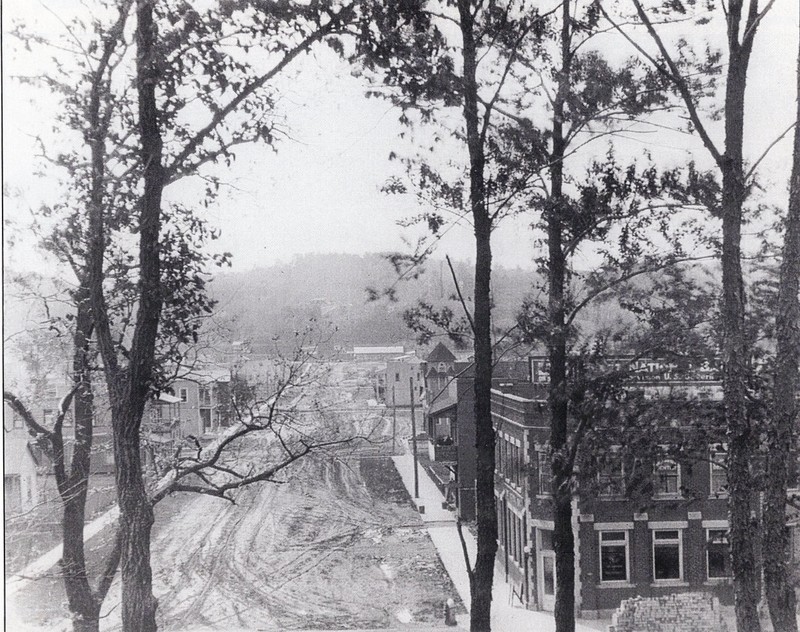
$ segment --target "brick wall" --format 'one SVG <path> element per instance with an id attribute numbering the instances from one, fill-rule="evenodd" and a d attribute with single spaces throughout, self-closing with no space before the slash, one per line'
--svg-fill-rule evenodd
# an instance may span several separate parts
<path id="1" fill-rule="evenodd" d="M 705 593 L 682 593 L 653 598 L 645 598 L 637 597 L 623 601 L 613 617 L 609 632 L 727 632 L 727 627 L 722 619 L 718 599 Z"/>

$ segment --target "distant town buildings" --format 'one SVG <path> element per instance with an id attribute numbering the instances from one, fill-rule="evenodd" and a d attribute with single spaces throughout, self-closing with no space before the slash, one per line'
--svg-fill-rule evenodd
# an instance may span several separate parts
<path id="1" fill-rule="evenodd" d="M 662 426 L 653 426 L 653 441 L 665 448 L 663 457 L 639 463 L 649 482 L 646 497 L 632 497 L 627 488 L 628 468 L 621 443 L 603 445 L 602 465 L 590 474 L 593 482 L 573 493 L 573 532 L 576 550 L 576 606 L 583 617 L 605 617 L 630 596 L 658 596 L 681 591 L 708 591 L 725 603 L 733 601 L 729 560 L 724 436 L 710 437 L 699 449 L 704 458 L 691 464 L 669 454 L 669 445 L 675 438 L 675 420 L 665 420 Z M 547 402 L 549 379 L 548 358 L 537 355 L 522 361 L 500 361 L 494 366 L 491 415 L 496 434 L 495 492 L 498 526 L 498 563 L 518 600 L 531 609 L 552 610 L 555 603 L 556 574 L 551 493 L 550 415 Z M 429 437 L 420 452 L 461 520 L 475 519 L 476 455 L 474 401 L 474 363 L 460 358 L 440 342 L 423 359 L 399 346 L 354 347 L 353 360 L 370 364 L 343 367 L 341 383 L 375 392 L 377 401 L 399 408 L 418 406 L 417 428 Z M 231 398 L 240 379 L 254 388 L 257 397 L 269 397 L 280 378 L 281 364 L 273 358 L 252 356 L 232 367 L 215 366 L 183 376 L 148 402 L 142 430 L 145 461 L 173 455 L 178 445 L 187 441 L 200 446 L 237 421 Z M 638 392 L 648 402 L 675 398 L 694 405 L 692 422 L 703 424 L 718 412 L 722 393 L 717 368 L 708 362 L 681 366 L 651 359 L 632 359 L 621 356 L 607 359 L 608 370 L 629 369 L 624 382 L 625 392 Z M 33 442 L 21 419 L 5 404 L 4 409 L 5 460 L 4 489 L 8 511 L 25 511 L 38 503 L 51 465 Z M 107 400 L 97 396 L 92 472 L 114 471 Z M 60 400 L 70 389 L 69 383 L 49 382 L 31 410 L 39 422 L 51 428 Z M 800 562 L 800 512 L 791 512 L 787 521 L 791 536 L 790 556 Z M 74 423 L 69 413 L 64 423 L 68 459 Z"/>
<path id="2" fill-rule="evenodd" d="M 187 438 L 193 438 L 199 442 L 204 441 L 232 423 L 235 417 L 231 399 L 231 387 L 232 379 L 228 369 L 218 368 L 208 368 L 203 370 L 199 370 L 175 380 L 168 392 L 159 393 L 149 402 L 144 425 L 145 442 L 153 450 L 167 456 L 173 452 L 177 443 Z"/>
<path id="3" fill-rule="evenodd" d="M 388 359 L 384 378 L 381 382 L 383 389 L 383 398 L 388 406 L 403 407 L 411 407 L 412 398 L 416 406 L 421 406 L 425 388 L 425 361 L 419 358 L 414 354 L 407 354 Z M 413 392 L 411 391 L 412 385 L 413 380 Z"/>
<path id="4" fill-rule="evenodd" d="M 370 361 L 377 362 L 385 362 L 395 357 L 402 356 L 405 352 L 404 346 L 353 346 L 352 359 L 356 362 L 366 362 Z"/>

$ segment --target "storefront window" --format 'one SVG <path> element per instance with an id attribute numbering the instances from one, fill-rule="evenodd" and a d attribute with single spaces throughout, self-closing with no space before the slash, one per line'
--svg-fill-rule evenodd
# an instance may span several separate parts
<path id="1" fill-rule="evenodd" d="M 707 530 L 707 576 L 709 579 L 722 578 L 730 577 L 729 547 L 727 530 L 713 529 Z"/>
<path id="2" fill-rule="evenodd" d="M 682 580 L 682 564 L 681 559 L 682 545 L 681 530 L 654 530 L 653 535 L 653 574 L 654 580 Z"/>
<path id="3" fill-rule="evenodd" d="M 600 578 L 602 582 L 615 581 L 628 581 L 628 536 L 627 531 L 601 531 L 599 535 L 600 539 Z"/>

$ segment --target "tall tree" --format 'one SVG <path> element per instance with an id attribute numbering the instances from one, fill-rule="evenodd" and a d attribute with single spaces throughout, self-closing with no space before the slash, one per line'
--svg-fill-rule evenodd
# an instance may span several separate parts
<path id="1" fill-rule="evenodd" d="M 274 130 L 268 116 L 273 102 L 265 85 L 299 55 L 342 26 L 341 17 L 351 13 L 346 5 L 341 15 L 325 7 L 264 7 L 253 13 L 247 3 L 214 6 L 201 14 L 186 3 L 120 0 L 107 7 L 125 17 L 135 7 L 135 105 L 128 102 L 129 89 L 112 79 L 113 71 L 132 63 L 129 57 L 115 56 L 116 47 L 128 52 L 123 17 L 117 30 L 100 31 L 99 44 L 83 50 L 86 70 L 81 76 L 87 99 L 71 110 L 68 124 L 83 132 L 90 159 L 86 178 L 75 182 L 84 188 L 87 220 L 80 240 L 64 239 L 65 257 L 84 257 L 85 292 L 109 391 L 116 460 L 116 474 L 121 517 L 120 535 L 123 596 L 123 626 L 129 630 L 152 630 L 156 627 L 149 554 L 149 536 L 153 518 L 151 500 L 147 497 L 140 460 L 139 438 L 144 406 L 158 385 L 159 371 L 155 361 L 159 331 L 175 331 L 173 318 L 188 318 L 198 306 L 186 293 L 186 287 L 202 288 L 202 276 L 190 272 L 187 284 L 170 285 L 197 263 L 175 233 L 164 229 L 181 211 L 174 205 L 163 215 L 162 192 L 171 183 L 209 163 L 232 158 L 232 148 L 241 143 L 274 139 Z M 272 65 L 259 71 L 223 46 L 241 37 L 264 45 Z M 187 106 L 206 108 L 210 122 L 196 129 L 181 116 Z M 115 235 L 129 230 L 139 233 L 137 256 L 125 255 L 125 239 L 115 244 Z M 128 285 L 121 297 L 110 281 L 127 276 Z M 136 313 L 121 317 L 115 309 L 124 300 Z M 247 13 L 249 17 L 231 29 L 229 19 Z M 73 166 L 83 164 L 80 148 L 74 152 Z M 70 546 L 82 547 L 82 537 L 70 537 Z M 230 124 L 233 112 L 243 113 L 235 124 Z M 196 332 L 190 329 L 181 335 L 191 338 Z M 184 256 L 171 257 L 173 247 Z M 132 333 L 127 332 L 127 323 L 134 323 Z"/>
<path id="2" fill-rule="evenodd" d="M 541 164 L 542 138 L 546 143 L 542 183 L 528 196 L 533 210 L 540 213 L 547 253 L 540 260 L 545 278 L 546 304 L 528 303 L 519 321 L 527 338 L 546 344 L 549 358 L 549 391 L 551 474 L 554 526 L 553 541 L 556 559 L 555 621 L 558 632 L 571 632 L 575 627 L 575 550 L 572 501 L 576 484 L 576 457 L 585 434 L 590 430 L 591 416 L 580 415 L 571 401 L 588 397 L 587 386 L 570 375 L 569 367 L 583 343 L 576 325 L 584 309 L 606 293 L 624 286 L 639 277 L 693 258 L 685 253 L 690 246 L 687 231 L 669 217 L 684 205 L 695 202 L 686 182 L 689 176 L 676 171 L 658 172 L 653 165 L 618 165 L 612 138 L 624 129 L 629 133 L 644 125 L 643 118 L 665 106 L 664 83 L 656 76 L 640 69 L 630 60 L 614 67 L 589 42 L 602 28 L 595 4 L 564 0 L 559 4 L 551 30 L 554 51 L 539 74 L 552 81 L 546 93 L 552 110 L 547 126 L 539 135 L 529 134 L 528 155 Z M 594 160 L 581 178 L 567 168 L 575 151 L 600 137 L 608 137 L 611 142 L 604 161 Z M 600 245 L 601 264 L 586 275 L 573 270 L 572 259 L 584 246 Z M 537 67 L 536 59 L 529 59 L 528 70 Z"/>
<path id="3" fill-rule="evenodd" d="M 724 403 L 728 437 L 727 465 L 728 469 L 730 541 L 737 627 L 740 631 L 755 632 L 761 629 L 758 613 L 758 567 L 754 547 L 758 539 L 757 527 L 751 517 L 753 502 L 753 478 L 750 468 L 756 434 L 747 409 L 747 385 L 750 357 L 745 328 L 745 288 L 742 271 L 741 231 L 744 218 L 744 205 L 752 172 L 746 169 L 743 156 L 745 101 L 747 79 L 753 47 L 760 23 L 772 6 L 772 1 L 760 9 L 758 0 L 731 0 L 724 11 L 727 57 L 725 69 L 724 118 L 724 144 L 721 150 L 701 115 L 698 87 L 683 60 L 676 57 L 660 34 L 641 0 L 632 0 L 636 15 L 655 45 L 658 52 L 652 55 L 630 37 L 631 42 L 662 76 L 670 82 L 684 105 L 693 129 L 697 133 L 720 173 L 722 182 L 720 210 L 722 221 L 722 292 L 721 315 L 723 334 L 722 350 Z M 674 3 L 673 9 L 685 14 L 687 9 L 682 3 Z"/>
<path id="4" fill-rule="evenodd" d="M 578 10 L 572 2 L 558 4 L 556 26 L 533 10 L 502 3 L 490 3 L 480 7 L 459 6 L 458 17 L 444 16 L 459 27 L 462 46 L 450 53 L 461 62 L 462 74 L 439 85 L 456 86 L 464 123 L 463 139 L 468 148 L 469 166 L 463 181 L 469 184 L 467 201 L 463 203 L 461 182 L 451 183 L 428 159 L 418 166 L 421 197 L 435 209 L 422 215 L 436 238 L 441 234 L 445 211 L 469 218 L 477 241 L 473 317 L 455 284 L 467 317 L 458 322 L 449 308 L 437 310 L 425 302 L 408 314 L 411 326 L 429 337 L 428 321 L 458 342 L 473 334 L 477 375 L 481 375 L 479 345 L 491 343 L 490 332 L 479 328 L 480 300 L 491 300 L 484 264 L 491 264 L 491 231 L 504 216 L 532 209 L 542 214 L 549 257 L 544 257 L 549 305 L 535 316 L 535 336 L 550 346 L 553 378 L 551 385 L 552 437 L 558 576 L 557 620 L 561 630 L 574 629 L 574 549 L 571 510 L 576 442 L 570 434 L 566 372 L 567 346 L 576 316 L 587 303 L 574 300 L 567 288 L 571 278 L 566 260 L 587 241 L 602 241 L 621 226 L 632 243 L 624 254 L 608 252 L 608 266 L 591 280 L 591 298 L 598 296 L 607 288 L 664 265 L 667 257 L 656 257 L 645 248 L 644 226 L 654 225 L 681 202 L 670 200 L 658 212 L 639 202 L 659 195 L 656 171 L 619 167 L 610 151 L 606 161 L 592 164 L 574 196 L 565 191 L 565 159 L 595 135 L 597 125 L 610 132 L 622 122 L 627 123 L 663 102 L 662 85 L 651 73 L 639 78 L 632 64 L 613 69 L 597 52 L 577 53 L 596 29 L 598 13 L 586 4 Z M 475 381 L 478 458 L 478 491 L 488 493 L 494 486 L 489 477 L 488 435 L 493 433 L 481 398 L 489 393 L 486 383 Z M 481 619 L 485 600 L 477 563 L 473 575 L 473 627 L 488 624 Z M 536 121 L 548 104 L 552 109 L 548 130 L 538 126 Z M 481 509 L 492 523 L 493 498 L 484 505 L 479 504 L 479 559 Z M 556 43 L 557 52 L 544 51 L 543 39 Z M 680 241 L 663 231 L 667 244 L 676 245 Z M 420 256 L 398 261 L 416 266 Z M 681 251 L 677 247 L 670 251 L 673 261 Z M 394 181 L 389 189 L 406 190 Z M 486 360 L 492 362 L 489 345 Z M 488 564 L 479 571 L 491 572 Z M 479 428 L 486 422 L 486 434 Z"/>
<path id="5" fill-rule="evenodd" d="M 572 16 L 570 0 L 563 0 L 561 8 L 560 56 L 561 66 L 557 73 L 557 87 L 553 106 L 552 149 L 550 157 L 550 200 L 544 214 L 547 226 L 548 270 L 548 346 L 550 370 L 549 400 L 550 416 L 550 448 L 552 452 L 552 489 L 554 508 L 554 523 L 553 542 L 556 558 L 556 597 L 554 613 L 557 632 L 573 632 L 575 626 L 574 537 L 572 529 L 572 501 L 571 470 L 565 457 L 568 438 L 568 414 L 566 301 L 565 290 L 567 275 L 564 247 L 563 220 L 566 215 L 563 197 L 564 162 L 567 146 L 564 134 L 565 105 L 571 87 L 572 49 Z"/>
<path id="6" fill-rule="evenodd" d="M 797 295 L 800 290 L 800 58 L 799 54 L 797 83 L 798 95 L 791 178 L 780 273 L 775 337 L 776 345 L 772 407 L 773 411 L 767 433 L 766 487 L 764 496 L 763 563 L 767 602 L 774 630 L 797 632 L 796 592 L 789 580 L 787 565 L 786 505 L 789 470 L 796 433 L 798 372 L 798 359 L 800 355 L 800 302 Z"/>
<path id="7" fill-rule="evenodd" d="M 141 172 L 142 194 L 137 204 L 139 236 L 138 255 L 139 260 L 138 305 L 135 327 L 124 367 L 120 362 L 119 349 L 114 343 L 107 313 L 103 266 L 105 243 L 103 207 L 99 204 L 91 208 L 89 230 L 92 241 L 89 255 L 91 300 L 98 341 L 111 400 L 121 537 L 122 619 L 124 630 L 142 632 L 156 631 L 156 601 L 152 593 L 152 573 L 150 563 L 150 534 L 153 521 L 152 505 L 146 493 L 140 457 L 140 431 L 145 403 L 151 392 L 155 344 L 165 297 L 162 293 L 159 238 L 162 222 L 162 194 L 170 179 L 182 171 L 195 167 L 191 162 L 207 140 L 217 134 L 228 116 L 295 57 L 337 27 L 337 17 L 331 13 L 328 22 L 308 34 L 299 46 L 288 47 L 281 59 L 267 74 L 252 78 L 221 108 L 217 109 L 211 123 L 194 134 L 181 148 L 170 164 L 164 154 L 163 124 L 168 113 L 158 100 L 156 91 L 163 90 L 164 78 L 183 79 L 179 74 L 170 77 L 163 72 L 166 51 L 157 26 L 157 18 L 170 12 L 170 7 L 157 7 L 153 0 L 136 0 L 136 86 L 138 97 L 137 119 Z M 217 80 L 227 71 L 223 64 L 211 72 Z M 268 135 L 259 125 L 254 139 Z M 188 16 L 195 12 L 188 7 L 181 7 Z M 179 59 L 173 56 L 170 60 L 175 64 Z"/>
<path id="8" fill-rule="evenodd" d="M 511 71 L 518 51 L 526 41 L 539 39 L 537 28 L 541 23 L 537 10 L 530 4 L 496 1 L 457 0 L 439 8 L 420 2 L 419 14 L 431 21 L 429 41 L 438 45 L 427 49 L 424 55 L 412 53 L 400 70 L 384 74 L 383 80 L 399 89 L 400 94 L 393 97 L 404 109 L 403 120 L 410 121 L 409 110 L 418 110 L 422 122 L 435 122 L 437 109 L 457 107 L 461 111 L 458 129 L 451 131 L 466 150 L 465 164 L 456 183 L 443 174 L 447 167 L 427 158 L 409 162 L 409 170 L 434 206 L 468 219 L 473 231 L 475 250 L 473 309 L 465 315 L 469 329 L 454 333 L 460 340 L 471 334 L 475 358 L 476 488 L 477 555 L 469 569 L 470 587 L 470 629 L 474 632 L 485 632 L 491 629 L 491 610 L 494 563 L 497 547 L 497 519 L 494 493 L 495 435 L 491 413 L 491 393 L 493 358 L 492 321 L 492 232 L 519 193 L 521 178 L 503 177 L 499 157 L 508 145 L 495 126 L 494 117 L 503 92 L 512 90 Z M 435 210 L 422 214 L 436 240 L 444 222 L 440 213 Z M 433 321 L 451 321 L 452 314 L 435 314 L 431 306 L 422 305 L 420 313 L 409 315 L 415 321 L 430 315 Z M 414 268 L 432 250 L 427 247 L 422 254 L 398 260 Z M 390 190 L 406 190 L 393 183 Z"/>
<path id="9" fill-rule="evenodd" d="M 473 317 L 475 364 L 474 390 L 475 394 L 476 450 L 476 513 L 479 545 L 474 570 L 470 576 L 471 604 L 470 616 L 472 632 L 483 632 L 491 629 L 491 605 L 495 555 L 497 548 L 496 508 L 494 494 L 494 469 L 495 437 L 491 414 L 492 351 L 491 326 L 491 280 L 492 258 L 491 239 L 492 223 L 487 206 L 484 172 L 486 162 L 484 145 L 486 129 L 481 130 L 478 108 L 477 55 L 475 11 L 470 0 L 459 0 L 458 9 L 463 51 L 462 97 L 467 146 L 469 154 L 469 198 L 475 235 L 474 310 Z"/>
<path id="10" fill-rule="evenodd" d="M 90 303 L 89 277 L 84 257 L 83 223 L 72 216 L 64 226 L 56 228 L 42 240 L 45 248 L 69 264 L 77 279 L 77 287 L 69 293 L 75 311 L 72 315 L 72 356 L 71 371 L 73 387 L 61 403 L 53 428 L 40 425 L 18 396 L 10 392 L 4 392 L 4 398 L 25 421 L 29 432 L 43 448 L 50 460 L 62 506 L 62 551 L 61 567 L 68 607 L 71 612 L 74 630 L 91 632 L 99 629 L 100 607 L 108 591 L 119 560 L 119 548 L 114 546 L 94 587 L 90 585 L 84 549 L 84 533 L 85 511 L 89 482 L 95 410 L 92 377 L 95 353 L 91 345 L 94 328 Z M 124 48 L 123 34 L 129 15 L 131 2 L 120 2 L 118 13 L 102 39 L 96 65 L 85 69 L 85 77 L 91 88 L 86 94 L 81 91 L 69 92 L 69 111 L 83 114 L 82 129 L 95 146 L 107 139 L 112 118 L 104 113 L 101 93 L 108 78 L 109 68 L 119 56 L 119 49 Z M 64 432 L 64 418 L 74 411 L 74 440 L 71 461 L 67 463 Z M 76 176 L 81 168 L 72 163 L 67 168 Z M 58 209 L 44 208 L 44 215 L 56 214 Z M 58 80 L 50 77 L 50 85 L 59 86 Z M 101 187 L 99 182 L 93 181 L 88 188 Z"/>

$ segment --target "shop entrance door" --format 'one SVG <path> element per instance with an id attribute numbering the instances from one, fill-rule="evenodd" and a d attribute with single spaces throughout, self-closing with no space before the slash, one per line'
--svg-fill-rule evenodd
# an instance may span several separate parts
<path id="1" fill-rule="evenodd" d="M 539 570 L 539 601 L 543 610 L 553 612 L 555 603 L 556 576 L 555 555 L 552 544 L 552 531 L 548 530 L 538 530 L 540 535 L 539 540 L 539 562 L 538 566 Z"/>

